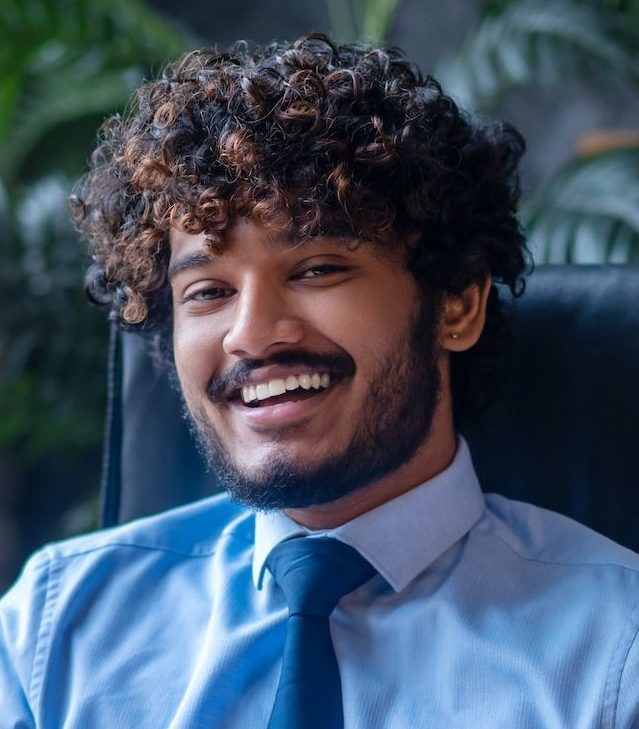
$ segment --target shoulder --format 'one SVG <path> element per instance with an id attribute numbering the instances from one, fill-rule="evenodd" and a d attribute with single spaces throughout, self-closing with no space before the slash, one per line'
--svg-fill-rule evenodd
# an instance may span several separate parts
<path id="1" fill-rule="evenodd" d="M 41 550 L 52 561 L 66 560 L 97 552 L 111 552 L 121 550 L 148 550 L 193 556 L 198 556 L 214 553 L 220 539 L 226 536 L 242 539 L 252 540 L 253 528 L 253 515 L 244 508 L 230 501 L 226 494 L 221 494 L 157 514 L 137 519 L 122 525 L 49 544 Z"/>
<path id="2" fill-rule="evenodd" d="M 0 601 L 0 696 L 8 696 L 0 712 L 19 711 L 22 705 L 38 706 L 51 667 L 62 661 L 63 643 L 55 644 L 55 637 L 81 631 L 85 644 L 132 641 L 130 631 L 138 631 L 140 640 L 150 640 L 178 622 L 175 612 L 162 606 L 189 605 L 181 620 L 204 622 L 210 608 L 210 592 L 225 580 L 210 580 L 212 562 L 227 575 L 240 571 L 250 573 L 254 526 L 252 514 L 220 495 L 113 528 L 49 544 L 36 552 L 27 563 L 17 581 Z M 148 611 L 143 622 L 122 619 L 134 609 Z M 17 707 L 5 705 L 11 699 Z"/>
<path id="3" fill-rule="evenodd" d="M 577 566 L 626 570 L 639 578 L 639 555 L 580 523 L 561 514 L 523 502 L 515 501 L 496 494 L 487 494 L 485 516 L 478 526 L 480 531 L 487 536 L 501 542 L 522 559 L 566 567 Z"/>
<path id="4" fill-rule="evenodd" d="M 483 615 L 491 626 L 497 621 L 502 635 L 510 635 L 511 642 L 521 636 L 528 654 L 539 655 L 539 661 L 552 661 L 553 656 L 560 658 L 559 676 L 564 666 L 573 666 L 570 679 L 575 690 L 586 685 L 589 697 L 601 701 L 601 726 L 633 726 L 639 713 L 637 689 L 639 678 L 639 555 L 572 519 L 545 509 L 488 493 L 484 515 L 471 531 L 465 547 L 467 584 L 471 584 L 474 620 Z M 574 678 L 576 666 L 580 678 Z"/>
<path id="5" fill-rule="evenodd" d="M 45 611 L 54 603 L 60 603 L 64 597 L 91 589 L 91 585 L 97 582 L 104 586 L 117 576 L 120 584 L 153 573 L 156 577 L 163 572 L 185 563 L 214 555 L 222 543 L 235 543 L 243 552 L 252 549 L 254 518 L 251 513 L 230 501 L 226 495 L 218 495 L 194 503 L 114 527 L 51 543 L 41 548 L 29 559 L 16 583 L 0 602 L 0 610 Z"/>

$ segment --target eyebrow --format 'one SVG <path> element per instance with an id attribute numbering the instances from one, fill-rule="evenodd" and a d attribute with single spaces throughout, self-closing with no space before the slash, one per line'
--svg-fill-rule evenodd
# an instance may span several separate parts
<path id="1" fill-rule="evenodd" d="M 167 274 L 169 282 L 176 276 L 186 271 L 207 266 L 211 264 L 217 257 L 211 254 L 200 251 L 196 251 L 178 258 L 170 263 Z"/>

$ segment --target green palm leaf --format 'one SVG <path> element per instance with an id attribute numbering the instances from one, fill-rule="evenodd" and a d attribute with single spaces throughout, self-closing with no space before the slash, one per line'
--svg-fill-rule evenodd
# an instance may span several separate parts
<path id="1" fill-rule="evenodd" d="M 375 44 L 383 43 L 386 36 L 400 0 L 326 0 L 327 7 L 333 34 L 340 42 L 365 41 Z"/>
<path id="2" fill-rule="evenodd" d="M 361 27 L 361 32 L 362 38 L 373 43 L 379 43 L 383 42 L 389 32 L 390 26 L 400 0 L 360 0 L 362 22 Z"/>
<path id="3" fill-rule="evenodd" d="M 522 217 L 534 257 L 541 262 L 595 263 L 610 262 L 639 262 L 639 149 L 624 149 L 571 163 L 556 175 L 545 188 L 522 208 Z"/>
<path id="4" fill-rule="evenodd" d="M 631 52 L 616 37 L 618 16 L 613 12 L 605 12 L 594 4 L 578 3 L 573 0 L 524 0 L 505 4 L 500 12 L 490 14 L 467 36 L 454 54 L 443 59 L 436 69 L 436 75 L 446 90 L 468 108 L 485 111 L 493 106 L 506 91 L 512 87 L 534 81 L 550 84 L 569 78 L 586 78 L 590 73 L 597 77 L 604 71 L 621 79 L 632 77 L 638 79 Z"/>
<path id="5" fill-rule="evenodd" d="M 99 84 L 92 78 L 81 78 L 71 69 L 63 69 L 55 77 L 30 79 L 24 86 L 25 94 L 20 105 L 15 109 L 13 122 L 14 130 L 0 145 L 0 155 L 2 159 L 2 172 L 9 178 L 19 169 L 23 160 L 47 134 L 50 130 L 62 124 L 91 115 L 104 115 L 125 105 L 131 91 L 142 79 L 142 70 L 131 68 L 120 71 L 100 72 Z"/>
<path id="6" fill-rule="evenodd" d="M 7 180 L 14 176 L 27 156 L 50 131 L 62 123 L 92 115 L 104 115 L 124 106 L 131 91 L 150 67 L 159 66 L 187 48 L 188 41 L 184 33 L 163 20 L 137 0 L 32 0 L 4 0 L 0 31 L 3 42 L 0 50 L 0 172 Z"/>

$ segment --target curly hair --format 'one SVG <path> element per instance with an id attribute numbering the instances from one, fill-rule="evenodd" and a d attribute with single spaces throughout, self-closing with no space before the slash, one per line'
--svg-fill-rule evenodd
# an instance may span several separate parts
<path id="1" fill-rule="evenodd" d="M 381 50 L 362 45 L 336 45 L 323 34 L 310 34 L 294 42 L 253 48 L 241 41 L 225 53 L 211 48 L 192 52 L 167 67 L 159 80 L 143 83 L 126 115 L 106 120 L 88 171 L 71 196 L 71 212 L 79 230 L 90 242 L 93 264 L 87 273 L 87 291 L 93 300 L 107 305 L 127 328 L 166 332 L 172 315 L 166 271 L 169 257 L 168 232 L 173 227 L 206 235 L 207 244 L 217 249 L 224 246 L 224 232 L 238 216 L 251 217 L 268 226 L 290 228 L 299 239 L 322 235 L 346 236 L 384 248 L 409 246 L 409 266 L 422 291 L 433 297 L 458 292 L 489 275 L 516 295 L 523 290 L 523 275 L 528 259 L 523 236 L 515 215 L 519 191 L 517 164 L 524 150 L 523 138 L 510 125 L 477 121 L 460 110 L 431 76 L 424 77 L 397 49 Z M 485 399 L 488 379 L 495 380 L 495 363 L 507 337 L 497 287 L 492 287 L 485 330 L 477 346 L 455 359 L 454 384 L 458 391 L 472 389 L 468 397 Z"/>

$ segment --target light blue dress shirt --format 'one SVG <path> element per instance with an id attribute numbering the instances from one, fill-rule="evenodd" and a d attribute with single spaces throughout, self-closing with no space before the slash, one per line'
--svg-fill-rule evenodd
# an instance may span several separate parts
<path id="1" fill-rule="evenodd" d="M 494 495 L 482 496 L 463 440 L 451 467 L 419 487 L 328 533 L 359 549 L 380 574 L 342 600 L 331 617 L 331 628 L 341 672 L 346 729 L 590 729 L 639 727 L 639 557 L 564 517 Z M 287 610 L 282 595 L 264 565 L 269 552 L 279 541 L 304 530 L 281 513 L 253 515 L 222 495 L 123 526 L 45 547 L 32 558 L 16 584 L 0 603 L 0 725 L 1 729 L 265 729 L 279 679 Z"/>

